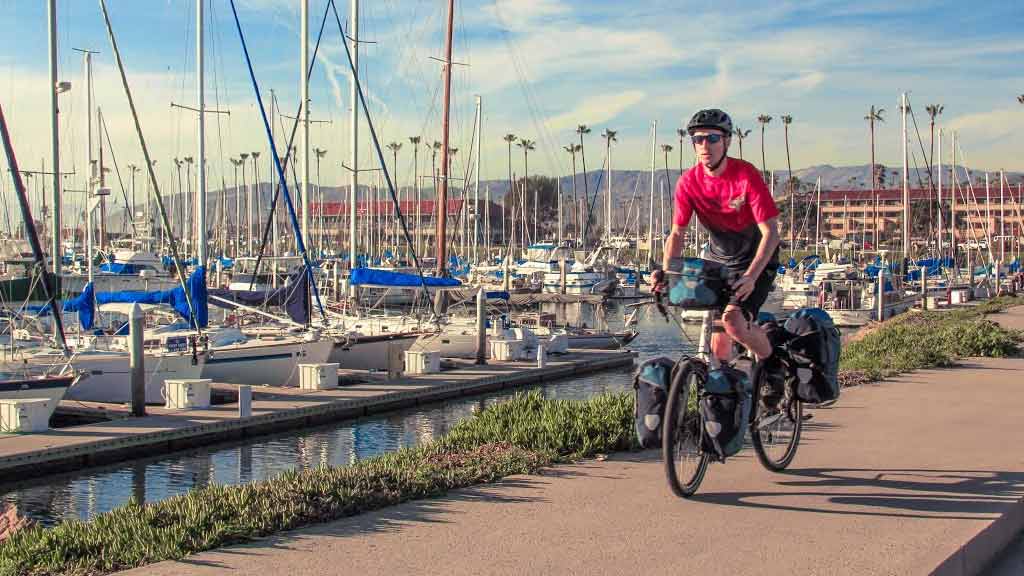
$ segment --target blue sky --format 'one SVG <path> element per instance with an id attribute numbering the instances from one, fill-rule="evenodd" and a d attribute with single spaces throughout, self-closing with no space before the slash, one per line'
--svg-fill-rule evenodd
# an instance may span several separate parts
<path id="1" fill-rule="evenodd" d="M 768 168 L 785 168 L 781 114 L 793 115 L 790 139 L 793 166 L 864 164 L 870 159 L 865 115 L 871 104 L 885 109 L 887 121 L 878 129 L 877 151 L 880 162 L 899 163 L 898 94 L 907 89 L 927 147 L 926 104 L 944 104 L 939 126 L 958 132 L 968 163 L 983 169 L 1022 169 L 1024 107 L 1015 100 L 1024 90 L 1024 41 L 1015 30 L 1024 19 L 1021 2 L 884 1 L 725 2 L 582 0 L 458 0 L 456 18 L 455 67 L 452 132 L 458 172 L 469 148 L 475 93 L 483 96 L 483 177 L 501 177 L 508 170 L 503 134 L 512 133 L 538 141 L 530 160 L 531 173 L 567 173 L 570 159 L 561 147 L 575 140 L 574 126 L 587 123 L 593 130 L 587 141 L 589 168 L 601 166 L 604 128 L 619 130 L 612 158 L 614 167 L 643 169 L 650 165 L 650 122 L 658 121 L 658 143 L 679 144 L 675 132 L 698 107 L 721 106 L 753 134 L 744 144 L 745 157 L 761 162 L 757 114 L 775 116 L 765 132 Z M 361 6 L 360 36 L 368 41 L 360 60 L 379 134 L 386 141 L 403 141 L 398 178 L 407 183 L 413 159 L 407 137 L 421 134 L 425 141 L 440 139 L 440 66 L 429 58 L 443 56 L 444 0 L 374 0 Z M 170 109 L 169 101 L 194 105 L 195 0 L 108 0 L 153 155 L 169 167 L 171 157 L 195 155 L 194 114 Z M 10 0 L 0 27 L 0 95 L 23 165 L 49 162 L 45 1 Z M 97 102 L 103 107 L 120 162 L 139 162 L 140 158 L 96 1 L 58 0 L 61 77 L 73 81 L 73 91 L 61 96 L 64 160 L 78 166 L 85 155 L 81 58 L 71 47 L 100 49 L 95 64 Z M 230 109 L 231 117 L 210 118 L 208 149 L 214 182 L 231 155 L 267 148 L 227 1 L 215 0 L 209 7 L 207 105 Z M 293 115 L 298 95 L 299 15 L 297 0 L 236 0 L 262 88 L 275 90 L 284 111 Z M 348 161 L 348 68 L 331 18 L 311 85 L 313 118 L 333 121 L 313 128 L 313 145 L 329 150 L 323 168 L 325 184 L 341 179 L 340 160 Z M 314 39 L 326 1 L 310 0 L 311 33 Z M 360 144 L 363 168 L 371 160 L 366 139 Z M 338 9 L 346 26 L 350 7 L 343 0 Z M 522 171 L 522 154 L 515 151 L 513 170 Z"/>

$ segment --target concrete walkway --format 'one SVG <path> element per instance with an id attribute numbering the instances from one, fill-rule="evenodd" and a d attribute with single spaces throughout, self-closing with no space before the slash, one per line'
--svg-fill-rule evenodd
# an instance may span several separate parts
<path id="1" fill-rule="evenodd" d="M 1024 409 L 1024 359 L 971 359 L 958 369 L 922 371 L 879 384 L 846 390 L 837 406 L 815 411 L 790 472 L 776 475 L 762 468 L 748 449 L 724 465 L 712 465 L 696 499 L 679 500 L 667 489 L 658 452 L 613 455 L 610 459 L 556 467 L 542 475 L 513 477 L 497 484 L 459 491 L 438 499 L 419 501 L 263 540 L 126 572 L 135 575 L 286 574 L 293 576 L 333 574 L 697 574 L 786 575 L 979 574 L 1024 527 L 1024 432 L 1019 421 Z M 999 319 L 1024 328 L 1024 307 Z"/>

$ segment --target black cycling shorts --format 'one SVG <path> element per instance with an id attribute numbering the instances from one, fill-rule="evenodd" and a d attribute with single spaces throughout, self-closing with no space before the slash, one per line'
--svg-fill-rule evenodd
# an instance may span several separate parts
<path id="1" fill-rule="evenodd" d="M 740 301 L 732 291 L 730 291 L 728 305 L 735 305 L 740 307 L 748 321 L 755 321 L 761 308 L 772 290 L 777 272 L 778 265 L 769 264 L 755 282 L 753 291 L 749 294 L 745 300 Z M 742 272 L 731 273 L 729 279 L 730 285 L 742 275 Z"/>

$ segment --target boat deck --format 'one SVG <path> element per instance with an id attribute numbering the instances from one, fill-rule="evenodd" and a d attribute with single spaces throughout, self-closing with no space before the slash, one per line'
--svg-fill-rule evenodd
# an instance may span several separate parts
<path id="1" fill-rule="evenodd" d="M 209 444 L 362 416 L 455 397 L 526 385 L 609 369 L 633 366 L 634 352 L 573 350 L 568 354 L 548 359 L 547 366 L 538 369 L 535 362 L 490 362 L 479 367 L 470 361 L 455 361 L 455 368 L 432 374 L 395 379 L 346 384 L 335 389 L 318 391 L 264 386 L 253 388 L 252 417 L 239 418 L 237 403 L 214 405 L 208 409 L 170 410 L 156 406 L 147 406 L 147 416 L 138 418 L 126 417 L 104 422 L 50 430 L 44 433 L 0 435 L 0 481 L 70 470 Z M 87 406 L 72 401 L 69 406 L 80 410 L 106 410 L 108 415 L 117 415 L 123 406 Z M 217 385 L 222 394 L 229 385 Z"/>

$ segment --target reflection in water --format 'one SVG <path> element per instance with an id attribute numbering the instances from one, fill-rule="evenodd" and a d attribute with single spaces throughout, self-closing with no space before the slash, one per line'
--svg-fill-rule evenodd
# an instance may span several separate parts
<path id="1" fill-rule="evenodd" d="M 386 414 L 249 440 L 242 444 L 225 444 L 123 463 L 79 473 L 37 479 L 23 485 L 4 486 L 8 490 L 0 498 L 0 509 L 6 506 L 27 518 L 49 526 L 66 519 L 86 519 L 124 504 L 133 497 L 142 502 L 154 502 L 212 484 L 239 484 L 268 479 L 288 470 L 349 465 L 360 459 L 433 440 L 444 435 L 454 424 L 512 396 L 515 390 L 455 399 Z M 533 387 L 549 398 L 582 399 L 602 393 L 631 390 L 631 371 L 623 369 Z M 668 324 L 651 309 L 640 313 L 639 336 L 629 346 L 638 353 L 640 360 L 656 355 L 676 356 L 687 347 L 674 324 Z M 592 306 L 563 305 L 551 310 L 560 316 L 558 322 L 583 323 L 591 327 L 607 320 L 608 329 L 622 328 L 622 309 L 613 307 L 604 314 L 596 314 Z"/>

